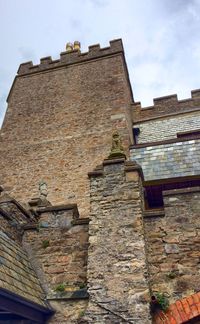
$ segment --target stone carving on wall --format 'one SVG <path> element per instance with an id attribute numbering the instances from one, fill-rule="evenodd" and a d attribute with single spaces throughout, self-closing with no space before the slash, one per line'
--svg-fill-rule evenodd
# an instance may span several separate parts
<path id="1" fill-rule="evenodd" d="M 39 187 L 40 199 L 43 200 L 47 199 L 48 191 L 47 183 L 43 180 L 41 180 L 39 184 Z"/>
<path id="2" fill-rule="evenodd" d="M 120 136 L 118 132 L 119 131 L 114 131 L 113 135 L 112 136 L 112 144 L 111 151 L 108 157 L 108 159 L 119 158 L 126 158 L 126 156 L 123 149 Z"/>

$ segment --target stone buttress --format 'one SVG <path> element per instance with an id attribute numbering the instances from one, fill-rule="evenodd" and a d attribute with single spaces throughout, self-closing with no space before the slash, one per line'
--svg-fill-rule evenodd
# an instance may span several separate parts
<path id="1" fill-rule="evenodd" d="M 89 229 L 88 274 L 88 291 L 90 296 L 88 309 L 85 314 L 85 320 L 89 323 L 150 323 L 149 304 L 149 290 L 147 277 L 148 273 L 146 261 L 142 213 L 142 183 L 141 185 L 142 172 L 139 166 L 133 162 L 126 162 L 122 159 L 104 160 L 102 167 L 98 168 L 93 172 L 89 173 L 90 181 L 91 209 Z"/>

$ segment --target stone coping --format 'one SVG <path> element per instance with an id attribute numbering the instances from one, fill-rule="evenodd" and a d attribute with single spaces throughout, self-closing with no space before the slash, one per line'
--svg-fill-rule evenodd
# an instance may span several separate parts
<path id="1" fill-rule="evenodd" d="M 98 165 L 93 171 L 89 172 L 88 173 L 88 177 L 95 177 L 102 176 L 103 174 L 103 167 L 108 165 L 115 164 L 123 163 L 125 162 L 125 158 L 115 158 L 111 159 L 107 158 L 108 159 L 104 159 L 102 165 Z"/>
<path id="2" fill-rule="evenodd" d="M 156 217 L 163 217 L 165 216 L 165 212 L 164 209 L 154 209 L 149 210 L 145 210 L 143 213 L 144 218 L 148 218 L 147 219 L 149 218 Z"/>
<path id="3" fill-rule="evenodd" d="M 89 295 L 87 291 L 87 288 L 82 288 L 84 289 L 80 289 L 72 291 L 54 292 L 48 294 L 47 296 L 47 300 L 71 300 L 76 299 L 74 300 L 81 299 L 88 299 L 89 297 Z"/>
<path id="4" fill-rule="evenodd" d="M 90 221 L 90 219 L 88 218 L 79 218 L 77 219 L 73 219 L 71 222 L 72 226 L 84 225 L 88 225 Z M 31 224 L 27 224 L 23 226 L 22 225 L 23 230 L 38 230 L 38 223 L 29 223 Z M 1 210 L 0 212 L 1 214 Z"/>
<path id="5" fill-rule="evenodd" d="M 78 219 L 72 220 L 71 224 L 74 226 L 79 225 L 88 225 L 90 221 L 90 218 L 80 218 Z"/>
<path id="6" fill-rule="evenodd" d="M 200 134 L 200 129 L 194 129 L 196 130 L 191 130 L 182 132 L 178 132 L 177 135 L 177 137 L 186 136 L 188 135 L 193 136 Z M 190 135 L 192 133 L 193 134 L 195 135 Z"/>
<path id="7" fill-rule="evenodd" d="M 40 59 L 40 64 L 33 65 L 32 61 L 27 62 L 20 64 L 18 70 L 8 95 L 7 98 L 8 103 L 17 78 L 22 76 L 22 77 L 30 75 L 37 73 L 41 73 L 50 71 L 50 72 L 54 69 L 60 69 L 77 64 L 84 64 L 88 62 L 92 62 L 98 60 L 111 57 L 118 55 L 121 55 L 123 62 L 126 77 L 131 97 L 131 100 L 133 100 L 133 94 L 126 62 L 124 52 L 123 44 L 121 39 L 116 39 L 109 41 L 110 46 L 105 47 L 101 48 L 99 44 L 95 44 L 88 47 L 88 52 L 82 53 L 78 50 L 74 50 L 70 52 L 64 52 L 60 53 L 60 59 L 52 60 L 51 56 L 45 57 Z"/>
<path id="8" fill-rule="evenodd" d="M 48 212 L 53 212 L 60 211 L 71 210 L 73 211 L 73 215 L 75 219 L 78 218 L 79 218 L 79 214 L 77 206 L 77 204 L 68 204 L 64 205 L 59 205 L 37 208 L 36 211 L 39 215 L 40 214 Z"/>
<path id="9" fill-rule="evenodd" d="M 0 215 L 7 219 L 8 220 L 12 221 L 12 219 L 10 215 L 8 214 L 10 213 L 8 213 L 0 207 Z"/>
<path id="10" fill-rule="evenodd" d="M 133 126 L 137 126 L 137 124 L 140 124 L 155 120 L 159 119 L 163 119 L 172 117 L 172 118 L 177 116 L 186 114 L 190 113 L 199 112 L 200 108 L 198 107 L 191 107 L 193 108 L 182 110 L 184 111 L 179 111 L 175 112 L 159 114 L 156 116 L 151 117 L 147 118 L 143 118 L 136 120 L 138 121 L 133 122 Z M 145 110 L 151 109 L 155 109 L 153 105 L 152 107 L 148 108 L 141 108 Z M 191 101 L 193 99 L 187 99 Z"/>
<path id="11" fill-rule="evenodd" d="M 134 161 L 125 161 L 125 172 L 131 172 L 138 171 L 143 182 L 144 180 L 144 176 L 142 168 L 137 162 L 133 160 Z"/>
<path id="12" fill-rule="evenodd" d="M 196 187 L 192 187 L 186 188 L 177 189 L 167 190 L 163 191 L 163 196 L 169 196 L 174 195 L 185 194 L 197 192 L 200 192 L 200 186 Z"/>
<path id="13" fill-rule="evenodd" d="M 103 174 L 103 170 L 96 170 L 92 171 L 88 173 L 88 177 L 96 177 L 104 175 Z"/>
<path id="14" fill-rule="evenodd" d="M 103 164 L 103 166 L 106 165 L 114 164 L 123 163 L 125 162 L 125 158 L 115 158 L 111 159 L 107 158 L 109 159 L 104 159 Z"/>
<path id="15" fill-rule="evenodd" d="M 180 177 L 175 177 L 163 178 L 151 180 L 145 180 L 143 184 L 144 184 L 145 187 L 150 186 L 166 184 L 173 183 L 184 182 L 188 181 L 199 180 L 200 182 L 200 175 L 193 175 L 191 176 Z"/>
<path id="16" fill-rule="evenodd" d="M 125 167 L 125 172 L 139 171 L 142 178 L 143 178 L 143 174 L 141 166 L 136 162 L 134 161 L 128 161 L 124 158 L 115 158 L 111 159 L 104 159 L 102 164 L 101 166 L 97 166 L 94 170 L 94 171 L 88 173 L 88 177 L 93 177 L 102 176 L 103 174 L 103 167 L 106 166 L 114 164 L 117 164 L 124 163 Z"/>
<path id="17" fill-rule="evenodd" d="M 142 107 L 141 102 L 132 102 L 133 112 L 133 119 L 136 123 L 149 120 L 152 119 L 162 118 L 163 117 L 170 116 L 192 111 L 199 110 L 200 102 L 200 89 L 196 89 L 191 91 L 191 97 L 186 99 L 178 100 L 178 98 L 177 94 L 174 94 L 156 98 L 153 98 L 153 105 L 145 107 Z"/>
<path id="18" fill-rule="evenodd" d="M 121 39 L 117 39 L 110 41 L 110 46 L 105 47 L 101 49 L 99 44 L 97 44 L 90 46 L 88 52 L 82 53 L 78 50 L 69 51 L 69 52 L 65 51 L 60 53 L 60 59 L 52 60 L 51 56 L 45 57 L 40 59 L 40 64 L 33 65 L 32 61 L 22 63 L 17 71 L 18 75 L 24 75 L 51 69 L 54 68 L 58 68 L 67 65 L 75 64 L 76 63 L 80 63 L 94 59 L 100 58 L 105 56 L 109 56 L 114 54 L 123 53 L 123 45 Z"/>
<path id="19" fill-rule="evenodd" d="M 133 149 L 144 148 L 154 146 L 170 144 L 189 141 L 194 141 L 200 139 L 200 135 L 192 136 L 187 135 L 189 136 L 184 138 L 181 137 L 173 139 L 166 140 L 153 142 L 149 142 L 140 144 L 131 145 L 129 148 L 129 149 Z"/>
<path id="20" fill-rule="evenodd" d="M 6 203 L 11 203 L 15 205 L 22 213 L 25 217 L 31 219 L 31 214 L 18 202 L 13 198 L 10 197 L 6 195 L 1 197 L 0 198 L 0 205 Z"/>

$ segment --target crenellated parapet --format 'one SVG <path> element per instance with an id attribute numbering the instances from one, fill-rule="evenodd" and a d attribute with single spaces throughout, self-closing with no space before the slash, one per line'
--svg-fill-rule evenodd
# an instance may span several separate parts
<path id="1" fill-rule="evenodd" d="M 134 102 L 132 105 L 132 111 L 134 124 L 135 123 L 151 119 L 158 118 L 165 116 L 178 115 L 176 114 L 192 111 L 199 110 L 200 106 L 200 89 L 196 89 L 191 91 L 191 97 L 186 99 L 180 100 L 178 100 L 177 94 L 155 98 L 153 100 L 154 105 L 146 107 L 142 107 L 140 102 Z"/>
<path id="2" fill-rule="evenodd" d="M 18 75 L 30 74 L 31 73 L 38 72 L 50 69 L 57 68 L 67 65 L 84 62 L 89 60 L 96 59 L 106 56 L 112 55 L 123 51 L 123 45 L 121 39 L 117 39 L 109 42 L 111 46 L 101 48 L 99 44 L 92 45 L 88 47 L 88 52 L 81 53 L 79 49 L 75 49 L 71 51 L 60 52 L 60 59 L 52 60 L 51 56 L 45 57 L 40 59 L 40 64 L 36 65 L 33 65 L 32 61 L 27 62 L 20 65 L 18 71 Z"/>

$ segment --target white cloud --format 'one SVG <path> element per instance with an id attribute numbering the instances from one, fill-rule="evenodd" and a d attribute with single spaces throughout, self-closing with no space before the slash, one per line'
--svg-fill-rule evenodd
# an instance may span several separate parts
<path id="1" fill-rule="evenodd" d="M 31 60 L 36 60 L 36 56 L 34 50 L 30 48 L 24 46 L 20 46 L 18 49 L 20 56 L 22 60 L 22 62 L 28 61 Z"/>
<path id="2" fill-rule="evenodd" d="M 180 98 L 190 95 L 190 90 L 199 87 L 200 63 L 200 44 L 199 40 L 200 20 L 200 0 L 194 0 L 123 0 L 73 0 L 36 0 L 32 1 L 22 0 L 0 0 L 0 29 L 7 31 L 1 35 L 0 71 L 5 70 L 6 77 L 0 75 L 0 94 L 8 94 L 9 88 L 19 65 L 22 61 L 33 60 L 35 64 L 39 63 L 40 58 L 49 55 L 55 58 L 59 57 L 59 52 L 64 50 L 67 41 L 81 40 L 83 51 L 87 50 L 87 46 L 98 42 L 103 46 L 107 46 L 109 41 L 115 38 L 122 37 L 124 43 L 129 72 L 135 99 L 141 101 L 143 105 L 151 105 L 153 97 L 174 93 L 178 93 Z M 5 105 L 0 101 L 0 116 L 2 116 Z"/>

